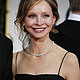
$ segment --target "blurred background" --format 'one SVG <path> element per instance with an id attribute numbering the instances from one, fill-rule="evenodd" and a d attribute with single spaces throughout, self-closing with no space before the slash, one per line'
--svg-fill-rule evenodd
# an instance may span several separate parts
<path id="1" fill-rule="evenodd" d="M 18 7 L 19 3 L 20 0 L 0 0 L 0 33 L 4 34 L 8 37 L 13 41 L 13 53 L 18 51 L 22 50 L 22 46 L 21 41 L 20 42 L 18 38 L 19 34 L 15 25 L 14 24 L 14 20 L 15 20 Z M 59 14 L 60 14 L 60 18 L 57 23 L 56 25 L 57 25 L 63 22 L 66 18 L 68 9 L 69 9 L 69 4 L 68 0 L 57 0 L 58 4 Z"/>

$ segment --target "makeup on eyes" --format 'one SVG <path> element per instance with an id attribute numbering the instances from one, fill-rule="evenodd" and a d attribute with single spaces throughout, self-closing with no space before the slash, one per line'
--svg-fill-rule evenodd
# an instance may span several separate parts
<path id="1" fill-rule="evenodd" d="M 27 15 L 28 18 L 32 18 L 37 17 L 37 16 L 38 15 L 33 12 L 29 12 Z M 46 17 L 44 18 L 49 17 L 50 17 L 50 13 L 48 12 L 42 12 L 44 13 L 40 14 L 41 17 Z"/>

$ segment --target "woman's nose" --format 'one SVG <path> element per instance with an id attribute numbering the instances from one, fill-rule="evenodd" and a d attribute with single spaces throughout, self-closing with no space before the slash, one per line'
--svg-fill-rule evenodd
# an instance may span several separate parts
<path id="1" fill-rule="evenodd" d="M 42 17 L 38 16 L 40 17 L 37 17 L 36 23 L 38 24 L 36 25 L 42 25 L 43 24 L 43 20 Z"/>

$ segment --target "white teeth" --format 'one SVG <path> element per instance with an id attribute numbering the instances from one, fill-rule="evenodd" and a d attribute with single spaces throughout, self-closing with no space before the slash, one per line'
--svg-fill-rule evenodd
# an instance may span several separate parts
<path id="1" fill-rule="evenodd" d="M 44 25 L 40 26 L 45 28 L 47 26 Z"/>
<path id="2" fill-rule="evenodd" d="M 38 31 L 44 30 L 45 29 L 34 29 Z"/>
<path id="3" fill-rule="evenodd" d="M 32 26 L 35 28 L 40 27 L 44 27 L 45 28 L 47 26 L 43 25 L 41 26 Z"/>

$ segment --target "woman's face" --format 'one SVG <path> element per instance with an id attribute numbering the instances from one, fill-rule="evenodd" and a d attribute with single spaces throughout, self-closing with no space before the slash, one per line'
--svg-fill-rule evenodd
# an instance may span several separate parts
<path id="1" fill-rule="evenodd" d="M 24 20 L 24 24 L 26 28 L 30 35 L 31 36 L 35 38 L 42 38 L 46 36 L 50 37 L 49 36 L 49 33 L 51 30 L 54 23 L 55 23 L 56 17 L 53 16 L 52 10 L 49 4 L 45 1 L 42 1 L 36 5 L 32 8 L 30 9 L 26 15 L 25 19 Z"/>

